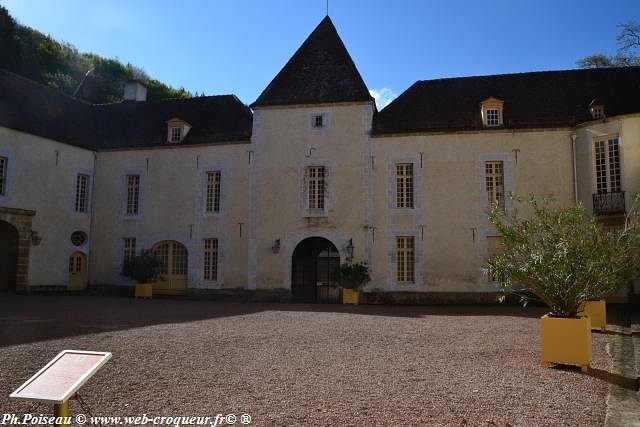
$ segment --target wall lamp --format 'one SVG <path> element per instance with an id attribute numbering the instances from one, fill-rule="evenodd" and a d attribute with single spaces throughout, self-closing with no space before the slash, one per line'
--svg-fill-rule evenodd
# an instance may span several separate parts
<path id="1" fill-rule="evenodd" d="M 279 253 L 281 245 L 281 243 L 280 239 L 276 239 L 274 242 L 274 243 L 271 248 L 272 252 L 275 254 Z"/>
<path id="2" fill-rule="evenodd" d="M 353 245 L 352 238 L 350 238 L 349 241 L 348 245 L 345 248 L 347 256 L 346 259 L 350 263 L 353 259 L 354 246 Z"/>

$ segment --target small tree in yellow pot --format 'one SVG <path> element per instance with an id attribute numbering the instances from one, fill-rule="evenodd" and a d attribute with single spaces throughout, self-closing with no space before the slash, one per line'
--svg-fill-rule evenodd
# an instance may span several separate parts
<path id="1" fill-rule="evenodd" d="M 336 275 L 343 289 L 343 304 L 359 304 L 360 289 L 370 281 L 369 268 L 364 262 L 352 264 L 345 263 L 336 268 Z"/>
<path id="2" fill-rule="evenodd" d="M 123 266 L 122 275 L 136 280 L 135 298 L 151 298 L 153 293 L 153 284 L 157 279 L 161 270 L 161 263 L 152 251 L 142 249 L 139 255 L 134 255 L 129 261 L 125 262 Z"/>
<path id="3" fill-rule="evenodd" d="M 522 291 L 529 291 L 550 307 L 551 312 L 541 318 L 541 351 L 543 364 L 558 363 L 578 365 L 585 371 L 591 360 L 591 348 L 590 321 L 588 316 L 577 315 L 587 301 L 601 299 L 613 293 L 622 285 L 626 284 L 637 275 L 640 250 L 640 229 L 637 213 L 630 214 L 623 229 L 616 231 L 604 231 L 596 220 L 588 215 L 581 204 L 564 208 L 552 208 L 547 197 L 540 203 L 532 196 L 526 203 L 532 214 L 524 219 L 516 208 L 523 203 L 521 199 L 514 199 L 514 207 L 509 213 L 497 207 L 490 212 L 490 221 L 503 236 L 503 253 L 488 260 L 488 267 L 494 276 L 501 277 L 501 300 L 509 293 L 520 294 L 524 304 L 529 297 Z"/>

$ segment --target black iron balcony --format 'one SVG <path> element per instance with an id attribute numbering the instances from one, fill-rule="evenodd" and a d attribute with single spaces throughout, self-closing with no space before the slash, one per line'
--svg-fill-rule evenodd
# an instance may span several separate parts
<path id="1" fill-rule="evenodd" d="M 616 192 L 593 194 L 593 213 L 596 215 L 602 215 L 625 214 L 625 192 L 623 191 Z"/>

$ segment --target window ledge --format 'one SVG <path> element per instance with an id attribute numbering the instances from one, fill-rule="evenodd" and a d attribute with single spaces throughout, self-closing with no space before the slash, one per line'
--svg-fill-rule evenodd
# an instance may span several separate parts
<path id="1" fill-rule="evenodd" d="M 414 292 L 420 290 L 420 285 L 415 282 L 412 283 L 400 282 L 395 281 L 391 283 L 391 291 L 396 292 Z"/>
<path id="2" fill-rule="evenodd" d="M 206 218 L 219 218 L 221 217 L 223 213 L 222 211 L 217 211 L 219 212 L 204 212 L 203 215 Z"/>
<path id="3" fill-rule="evenodd" d="M 204 281 L 198 285 L 196 289 L 218 289 L 222 288 L 223 284 L 216 281 Z"/>
<path id="4" fill-rule="evenodd" d="M 330 213 L 326 210 L 306 210 L 303 215 L 303 217 L 307 218 L 328 217 Z"/>

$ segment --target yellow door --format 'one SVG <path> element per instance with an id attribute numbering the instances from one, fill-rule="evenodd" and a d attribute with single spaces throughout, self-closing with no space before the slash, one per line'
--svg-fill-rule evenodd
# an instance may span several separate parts
<path id="1" fill-rule="evenodd" d="M 188 257 L 186 247 L 177 241 L 164 241 L 158 243 L 153 247 L 153 251 L 160 261 L 161 265 L 161 269 L 159 278 L 154 284 L 154 293 L 158 294 L 179 295 L 186 294 Z"/>
<path id="2" fill-rule="evenodd" d="M 69 259 L 69 277 L 68 290 L 83 290 L 85 287 L 86 265 L 86 258 L 84 254 L 80 252 L 74 252 Z"/>

